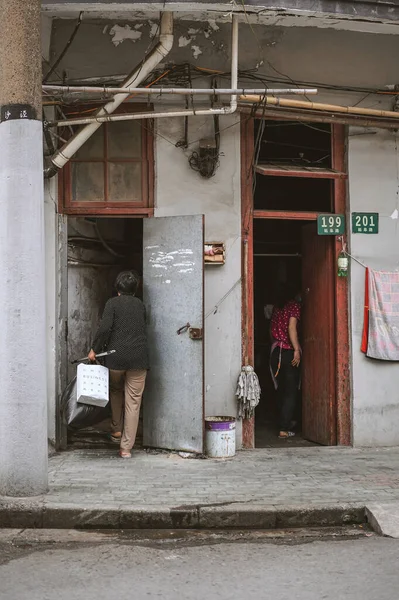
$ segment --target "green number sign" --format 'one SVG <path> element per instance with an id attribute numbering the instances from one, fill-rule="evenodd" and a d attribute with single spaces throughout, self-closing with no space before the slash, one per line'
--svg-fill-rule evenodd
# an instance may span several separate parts
<path id="1" fill-rule="evenodd" d="M 340 235 L 344 234 L 345 230 L 345 216 L 338 214 L 319 214 L 317 220 L 317 225 L 318 235 Z"/>
<path id="2" fill-rule="evenodd" d="M 379 229 L 379 213 L 352 213 L 352 232 L 355 233 L 373 234 L 377 234 Z"/>

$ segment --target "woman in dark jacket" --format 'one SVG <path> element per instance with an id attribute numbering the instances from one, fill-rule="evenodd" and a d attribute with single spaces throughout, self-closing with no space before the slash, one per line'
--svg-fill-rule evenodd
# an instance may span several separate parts
<path id="1" fill-rule="evenodd" d="M 118 296 L 109 300 L 106 304 L 100 325 L 95 337 L 88 357 L 90 361 L 95 361 L 96 354 L 107 349 L 116 351 L 106 358 L 106 365 L 110 371 L 110 397 L 112 416 L 111 440 L 121 444 L 119 453 L 122 458 L 130 458 L 132 448 L 134 444 L 138 426 L 141 402 L 149 366 L 145 319 L 145 307 L 141 300 L 135 297 L 139 283 L 139 276 L 134 271 L 125 271 L 118 275 L 115 285 Z"/>

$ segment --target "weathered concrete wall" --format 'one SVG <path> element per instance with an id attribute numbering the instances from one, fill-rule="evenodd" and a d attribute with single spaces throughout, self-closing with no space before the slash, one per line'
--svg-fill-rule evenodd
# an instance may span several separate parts
<path id="1" fill-rule="evenodd" d="M 240 128 L 235 126 L 221 133 L 221 152 L 220 167 L 211 179 L 204 179 L 189 167 L 187 157 L 198 147 L 195 143 L 187 152 L 175 147 L 175 143 L 183 137 L 183 122 L 175 119 L 164 119 L 157 122 L 156 165 L 156 205 L 155 216 L 166 216 L 196 214 L 205 214 L 205 241 L 223 241 L 226 245 L 226 264 L 222 266 L 205 266 L 205 363 L 206 415 L 236 416 L 235 388 L 241 365 L 241 271 L 240 168 Z M 189 119 L 189 142 L 209 136 L 212 119 Z M 225 128 L 237 122 L 237 116 L 221 119 L 220 128 Z M 214 315 L 213 309 L 228 294 Z"/>
<path id="2" fill-rule="evenodd" d="M 392 132 L 352 128 L 349 137 L 349 179 L 350 211 L 379 212 L 379 235 L 352 234 L 351 239 L 351 253 L 367 265 L 378 270 L 399 270 L 399 241 L 398 220 L 390 216 L 398 209 L 399 171 L 398 136 Z M 380 446 L 399 445 L 399 430 L 397 426 L 399 415 L 399 369 L 396 363 L 368 359 L 360 351 L 363 321 L 365 269 L 352 260 L 351 269 L 352 338 L 353 418 L 353 439 L 355 445 Z"/>
<path id="3" fill-rule="evenodd" d="M 2 110 L 0 126 L 0 305 L 2 310 L 0 325 L 0 495 L 21 496 L 32 496 L 44 493 L 47 488 L 47 421 L 45 311 L 45 261 L 44 246 L 42 125 L 41 120 L 41 87 L 40 6 L 38 0 L 11 0 L 1 4 L 2 18 L 0 22 L 0 103 Z"/>
<path id="4" fill-rule="evenodd" d="M 329 84 L 351 88 L 363 86 L 382 87 L 387 84 L 396 83 L 397 77 L 396 55 L 398 42 L 395 35 L 381 35 L 313 28 L 252 26 L 242 22 L 239 27 L 239 65 L 240 71 L 257 69 L 257 76 L 269 78 L 269 86 L 281 87 L 281 80 L 290 87 L 290 79 L 322 85 Z M 135 22 L 96 20 L 84 21 L 74 42 L 58 69 L 60 73 L 65 71 L 68 80 L 96 77 L 122 76 L 131 71 L 144 55 L 157 30 L 156 20 L 147 19 Z M 230 24 L 211 21 L 195 22 L 180 21 L 175 19 L 175 43 L 164 64 L 191 62 L 195 66 L 225 71 L 230 70 Z M 366 93 L 344 94 L 330 91 L 326 93 L 320 86 L 318 99 L 351 104 L 365 98 L 361 105 L 377 107 L 385 101 L 384 97 L 365 97 Z M 52 60 L 62 51 L 75 25 L 75 21 L 65 20 L 55 20 L 53 31 L 51 53 Z M 253 79 L 241 79 L 239 84 L 254 87 L 263 85 Z"/>
<path id="5" fill-rule="evenodd" d="M 157 11 L 174 10 L 182 20 L 205 19 L 206 14 L 221 21 L 229 22 L 232 11 L 244 22 L 274 26 L 299 27 L 314 26 L 355 31 L 366 31 L 375 33 L 398 34 L 399 9 L 395 2 L 359 0 L 278 0 L 250 0 L 240 3 L 236 3 L 229 7 L 225 2 L 218 0 L 191 2 L 184 0 L 158 0 L 121 2 L 117 0 L 93 2 L 89 0 L 75 0 L 67 2 L 63 0 L 43 0 L 42 5 L 43 12 L 47 15 L 69 18 L 76 16 L 79 10 L 84 10 L 86 17 L 97 18 L 108 16 L 131 19 L 141 18 L 146 10 L 155 16 Z"/>
<path id="6" fill-rule="evenodd" d="M 72 379 L 76 373 L 76 365 L 70 365 L 70 361 L 86 356 L 98 326 L 106 301 L 111 297 L 115 278 L 120 269 L 117 258 L 112 256 L 99 244 L 95 243 L 91 246 L 82 247 L 78 237 L 97 238 L 92 224 L 85 223 L 82 219 L 76 219 L 70 218 L 68 229 L 69 246 L 68 259 L 68 380 Z M 102 220 L 101 225 L 101 232 L 105 239 L 121 241 L 124 237 L 124 222 L 120 220 Z M 98 266 L 109 263 L 109 266 Z"/>
<path id="7" fill-rule="evenodd" d="M 58 337 L 58 297 L 57 270 L 59 265 L 57 248 L 58 246 L 58 219 L 56 206 L 57 192 L 57 180 L 53 179 L 45 181 L 44 198 L 45 240 L 46 282 L 46 351 L 47 373 L 47 394 L 48 416 L 48 439 L 54 445 L 56 442 L 56 399 L 58 391 L 57 387 L 58 369 L 58 363 L 57 359 L 58 355 L 57 345 Z"/>
<path id="8" fill-rule="evenodd" d="M 225 241 L 227 248 L 227 261 L 224 267 L 206 267 L 206 314 L 237 283 L 216 314 L 208 314 L 206 321 L 206 413 L 235 414 L 234 390 L 241 360 L 240 341 L 240 218 L 240 178 L 239 125 L 222 131 L 222 153 L 220 168 L 212 179 L 206 181 L 190 169 L 187 161 L 188 153 L 173 145 L 183 137 L 183 120 L 166 119 L 157 121 L 155 141 L 156 177 L 156 216 L 203 213 L 206 217 L 206 237 L 212 241 Z M 397 82 L 397 37 L 312 28 L 263 27 L 254 25 L 255 35 L 244 22 L 240 27 L 240 71 L 257 67 L 261 75 L 269 78 L 269 85 L 281 85 L 276 81 L 300 80 L 320 86 L 318 101 L 376 107 L 390 107 L 391 98 L 385 96 L 379 97 L 362 92 L 324 91 L 322 84 L 349 87 L 381 87 Z M 352 251 L 370 265 L 382 268 L 396 268 L 395 247 L 397 222 L 388 218 L 397 203 L 397 151 L 394 133 L 382 132 L 358 136 L 352 129 L 349 144 L 349 176 L 350 210 L 375 210 L 381 212 L 381 233 L 377 236 L 352 236 Z M 378 364 L 364 358 L 359 351 L 362 314 L 364 270 L 353 263 L 351 281 L 353 336 L 353 400 L 354 444 L 399 444 L 394 424 L 398 409 L 395 398 L 395 365 Z M 58 68 L 71 80 L 96 77 L 124 76 L 141 59 L 156 30 L 155 20 L 145 19 L 139 22 L 97 20 L 84 22 L 70 50 Z M 230 58 L 230 25 L 211 22 L 177 22 L 174 49 L 164 64 L 190 62 L 200 67 L 228 70 Z M 72 20 L 55 21 L 51 51 L 52 59 L 62 50 L 74 26 Z M 211 122 L 192 117 L 190 121 L 189 142 L 209 136 Z M 234 123 L 234 117 L 221 119 L 222 129 Z M 242 78 L 239 84 L 255 87 L 255 81 Z"/>

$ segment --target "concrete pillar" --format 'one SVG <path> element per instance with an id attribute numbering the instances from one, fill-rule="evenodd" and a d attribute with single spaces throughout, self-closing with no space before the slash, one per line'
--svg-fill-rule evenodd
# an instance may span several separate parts
<path id="1" fill-rule="evenodd" d="M 41 117 L 41 58 L 40 35 L 40 0 L 0 0 L 0 213 L 0 495 L 20 496 L 37 495 L 47 491 L 47 450 L 45 304 L 44 227 L 43 208 L 43 157 Z"/>

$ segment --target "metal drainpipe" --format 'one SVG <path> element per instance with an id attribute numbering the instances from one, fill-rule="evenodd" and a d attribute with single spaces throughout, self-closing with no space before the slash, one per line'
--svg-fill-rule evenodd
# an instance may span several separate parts
<path id="1" fill-rule="evenodd" d="M 128 87 L 133 84 L 138 85 L 144 80 L 169 53 L 172 48 L 174 39 L 173 32 L 173 13 L 166 12 L 161 15 L 159 41 L 142 64 L 133 71 L 123 83 L 121 87 Z M 69 139 L 67 143 L 50 158 L 53 165 L 44 170 L 44 174 L 45 178 L 49 178 L 55 175 L 93 134 L 101 126 L 101 122 L 94 121 L 84 127 Z M 108 103 L 97 112 L 98 117 L 111 114 L 129 97 L 130 93 L 118 93 Z"/>
<path id="2" fill-rule="evenodd" d="M 233 114 L 237 109 L 237 95 L 231 95 L 230 106 L 216 109 L 182 110 L 181 111 L 161 112 L 158 113 L 154 112 L 139 113 L 122 115 L 97 115 L 97 117 L 90 117 L 70 120 L 70 124 L 89 124 L 118 121 L 150 119 L 158 118 L 196 116 L 219 115 L 226 115 Z M 237 90 L 238 78 L 238 20 L 236 15 L 232 16 L 232 33 L 231 44 L 232 48 L 231 67 L 231 89 Z M 65 124 L 69 123 L 68 120 Z"/>

